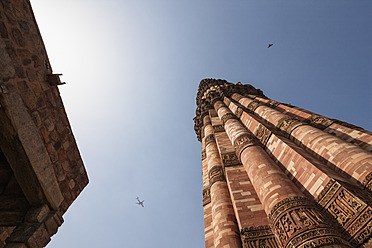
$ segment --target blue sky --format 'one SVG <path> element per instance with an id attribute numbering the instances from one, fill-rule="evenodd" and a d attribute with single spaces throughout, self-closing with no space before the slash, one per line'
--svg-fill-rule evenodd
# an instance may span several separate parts
<path id="1" fill-rule="evenodd" d="M 297 1 L 266 0 L 262 1 L 191 0 L 187 1 L 151 0 L 31 0 L 54 72 L 63 74 L 62 78 L 67 84 L 59 88 L 91 182 L 64 216 L 65 222 L 48 246 L 52 248 L 73 247 L 136 247 L 140 248 L 159 247 L 204 247 L 200 146 L 193 129 L 193 120 L 196 108 L 195 101 L 199 81 L 204 78 L 221 78 L 231 82 L 250 83 L 274 100 L 292 104 L 327 116 L 349 122 L 372 130 L 371 98 L 372 88 L 372 1 Z M 145 208 L 138 207 L 135 203 L 137 195 L 145 200 Z M 275 45 L 267 49 L 268 43 Z"/>

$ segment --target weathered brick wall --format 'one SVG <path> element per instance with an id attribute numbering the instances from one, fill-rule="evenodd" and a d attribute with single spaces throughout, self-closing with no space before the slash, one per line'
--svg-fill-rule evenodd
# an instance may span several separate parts
<path id="1" fill-rule="evenodd" d="M 0 2 L 0 33 L 1 37 L 0 42 L 0 79 L 1 89 L 3 93 L 14 93 L 19 94 L 41 137 L 49 154 L 64 199 L 60 207 L 60 212 L 65 212 L 72 202 L 79 194 L 88 182 L 88 178 L 65 112 L 58 88 L 48 79 L 48 75 L 53 74 L 51 68 L 40 33 L 33 15 L 29 1 L 25 0 L 9 1 L 5 0 Z"/>

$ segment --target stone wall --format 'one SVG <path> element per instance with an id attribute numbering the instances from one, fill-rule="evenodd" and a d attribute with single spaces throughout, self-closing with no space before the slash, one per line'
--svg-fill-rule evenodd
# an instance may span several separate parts
<path id="1" fill-rule="evenodd" d="M 1 147 L 27 199 L 33 207 L 45 203 L 52 211 L 57 211 L 59 216 L 62 216 L 88 183 L 88 177 L 66 114 L 58 88 L 62 84 L 58 74 L 53 74 L 43 41 L 28 0 L 1 0 L 0 5 L 0 107 L 2 124 L 1 129 Z M 34 186 L 29 189 L 25 186 L 28 175 L 32 175 L 30 180 Z M 5 230 L 0 235 L 0 240 L 4 239 L 8 228 L 2 227 L 0 230 Z"/>

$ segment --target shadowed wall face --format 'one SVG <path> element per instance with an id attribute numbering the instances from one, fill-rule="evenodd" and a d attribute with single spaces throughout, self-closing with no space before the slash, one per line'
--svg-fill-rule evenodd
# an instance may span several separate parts
<path id="1" fill-rule="evenodd" d="M 87 184 L 88 178 L 67 117 L 57 86 L 62 84 L 59 79 L 59 75 L 53 74 L 37 24 L 33 15 L 30 2 L 26 0 L 1 1 L 0 7 L 0 133 L 0 247 L 13 243 L 30 247 L 41 247 L 46 245 L 63 221 L 62 216 Z"/>
<path id="2" fill-rule="evenodd" d="M 372 133 L 354 125 L 315 114 L 297 107 L 268 99 L 263 93 L 250 85 L 234 84 L 222 80 L 203 79 L 198 87 L 196 116 L 194 120 L 197 137 L 202 143 L 203 185 L 203 204 L 205 213 L 206 247 L 219 247 L 219 243 L 230 244 L 232 238 L 222 236 L 228 232 L 211 227 L 234 225 L 229 231 L 239 229 L 243 247 L 368 247 L 370 241 L 372 221 L 371 190 L 372 155 L 370 152 L 372 144 Z M 221 218 L 221 214 L 214 216 L 213 209 L 218 199 L 224 199 L 232 204 L 225 204 L 224 212 L 234 211 L 232 216 Z M 224 192 L 219 198 L 219 191 L 214 190 L 216 182 L 227 188 L 228 200 Z"/>

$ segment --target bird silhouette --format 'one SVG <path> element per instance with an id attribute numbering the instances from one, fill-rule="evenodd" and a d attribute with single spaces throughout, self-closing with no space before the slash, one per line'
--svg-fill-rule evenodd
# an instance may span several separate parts
<path id="1" fill-rule="evenodd" d="M 271 48 L 269 47 L 273 46 L 273 44 L 269 44 L 267 48 Z"/>

